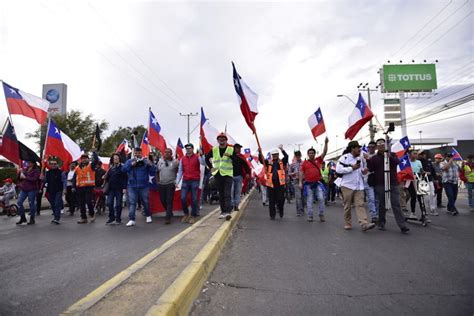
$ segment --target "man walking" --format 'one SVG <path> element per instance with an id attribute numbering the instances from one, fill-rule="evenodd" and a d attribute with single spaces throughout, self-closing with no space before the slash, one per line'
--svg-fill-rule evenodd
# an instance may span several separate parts
<path id="1" fill-rule="evenodd" d="M 368 204 L 369 214 L 371 218 L 371 222 L 377 223 L 378 219 L 378 207 L 379 203 L 377 203 L 373 180 L 373 176 L 369 173 L 363 176 L 364 182 L 364 188 Z M 368 152 L 363 154 L 364 160 L 362 161 L 363 167 L 367 167 L 367 162 L 374 156 L 376 155 L 376 142 L 372 141 L 368 145 Z"/>
<path id="2" fill-rule="evenodd" d="M 319 206 L 319 216 L 320 222 L 325 222 L 324 212 L 325 206 L 325 200 L 324 196 L 325 188 L 324 184 L 321 182 L 322 180 L 321 168 L 324 163 L 324 158 L 327 152 L 329 138 L 326 137 L 323 152 L 319 157 L 315 157 L 317 151 L 313 148 L 307 149 L 308 159 L 303 162 L 300 173 L 299 182 L 299 188 L 303 190 L 307 208 L 307 222 L 313 222 L 313 207 L 314 195 L 316 194 Z"/>
<path id="3" fill-rule="evenodd" d="M 58 167 L 57 161 L 52 160 L 48 162 L 50 169 L 45 174 L 44 182 L 48 196 L 48 200 L 51 206 L 53 213 L 53 219 L 51 223 L 58 225 L 60 224 L 61 206 L 62 197 L 64 190 L 65 175 Z"/>
<path id="4" fill-rule="evenodd" d="M 235 156 L 232 161 L 233 167 L 233 182 L 231 194 L 231 208 L 236 211 L 239 211 L 239 206 L 241 198 L 242 187 L 243 179 L 250 175 L 251 171 L 245 157 L 241 154 L 241 150 L 242 146 L 239 144 L 234 144 L 234 150 Z"/>
<path id="5" fill-rule="evenodd" d="M 379 230 L 385 231 L 386 217 L 386 213 L 387 209 L 385 205 L 386 201 L 385 196 L 385 176 L 384 165 L 386 148 L 384 139 L 378 139 L 376 142 L 377 150 L 377 154 L 368 160 L 368 168 L 374 177 L 374 187 L 376 196 L 376 200 L 378 204 L 378 220 L 377 222 Z M 390 180 L 390 204 L 397 223 L 402 233 L 406 233 L 410 230 L 406 225 L 404 216 L 401 211 L 400 204 L 400 190 L 398 186 L 397 175 L 397 167 L 399 163 L 399 159 L 394 154 L 390 153 L 389 156 Z"/>
<path id="6" fill-rule="evenodd" d="M 216 137 L 219 145 L 214 147 L 206 156 L 206 163 L 211 170 L 211 172 L 215 179 L 219 193 L 219 199 L 221 211 L 219 218 L 228 220 L 232 219 L 230 214 L 232 210 L 231 201 L 231 193 L 233 182 L 233 163 L 236 158 L 233 148 L 227 144 L 227 137 L 225 133 L 221 133 Z"/>
<path id="7" fill-rule="evenodd" d="M 265 160 L 260 149 L 259 150 L 259 158 L 261 163 L 264 164 L 266 173 L 266 186 L 269 203 L 270 220 L 275 220 L 276 214 L 276 209 L 278 209 L 280 218 L 284 216 L 285 189 L 286 173 L 285 171 L 288 163 L 288 155 L 281 144 L 278 149 L 271 150 L 272 161 Z M 283 155 L 283 160 L 279 159 L 279 149 Z"/>
<path id="8" fill-rule="evenodd" d="M 439 215 L 436 211 L 436 201 L 434 181 L 435 171 L 432 162 L 428 159 L 427 158 L 427 151 L 425 150 L 421 150 L 418 155 L 419 160 L 422 164 L 422 168 L 424 172 L 427 176 L 429 185 L 428 204 L 430 209 L 430 214 L 434 216 L 438 216 Z"/>
<path id="9" fill-rule="evenodd" d="M 294 152 L 294 160 L 290 165 L 288 169 L 288 173 L 290 180 L 295 188 L 296 213 L 298 217 L 303 216 L 304 214 L 304 201 L 303 190 L 299 188 L 299 182 L 301 166 L 303 164 L 302 155 L 300 150 Z"/>
<path id="10" fill-rule="evenodd" d="M 184 146 L 186 153 L 179 163 L 178 174 L 177 173 L 176 184 L 178 184 L 182 179 L 181 190 L 181 201 L 184 215 L 181 221 L 183 223 L 188 223 L 193 224 L 197 221 L 198 203 L 197 195 L 199 186 L 201 170 L 201 165 L 204 165 L 203 157 L 195 153 L 193 144 L 189 143 Z M 191 193 L 191 216 L 189 213 L 187 202 L 187 197 L 188 193 Z"/>
<path id="11" fill-rule="evenodd" d="M 81 155 L 79 165 L 75 169 L 75 180 L 73 180 L 74 187 L 73 192 L 75 191 L 77 195 L 77 198 L 81 214 L 81 218 L 78 222 L 78 224 L 84 224 L 88 222 L 87 218 L 86 207 L 87 206 L 91 222 L 95 222 L 95 216 L 93 202 L 93 192 L 95 185 L 95 170 L 98 159 L 98 156 L 93 152 L 93 161 L 89 164 L 89 156 L 86 154 Z"/>
<path id="12" fill-rule="evenodd" d="M 474 211 L 474 198 L 473 194 L 474 186 L 474 155 L 470 154 L 467 158 L 469 159 L 465 162 L 464 161 L 462 167 L 465 176 L 467 180 L 466 185 L 468 192 L 468 203 L 471 210 L 472 211 Z"/>
<path id="13" fill-rule="evenodd" d="M 454 216 L 458 215 L 458 211 L 456 208 L 455 203 L 458 195 L 459 167 L 454 160 L 454 156 L 450 153 L 445 154 L 445 160 L 440 165 L 443 172 L 442 177 L 443 186 L 448 199 L 447 212 Z"/>
<path id="14" fill-rule="evenodd" d="M 161 202 L 166 211 L 165 224 L 170 224 L 173 216 L 173 202 L 175 190 L 175 183 L 177 175 L 179 165 L 178 161 L 173 159 L 172 151 L 169 147 L 165 151 L 164 155 L 158 162 L 158 173 L 159 177 L 158 186 L 160 197 Z"/>
<path id="15" fill-rule="evenodd" d="M 443 208 L 442 201 L 442 194 L 443 190 L 442 181 L 442 170 L 440 166 L 440 165 L 443 160 L 443 156 L 439 153 L 434 156 L 435 162 L 433 163 L 433 167 L 435 172 L 434 179 L 435 190 L 437 203 L 437 207 L 439 208 Z"/>
<path id="16" fill-rule="evenodd" d="M 146 219 L 146 223 L 151 223 L 152 219 L 149 207 L 149 175 L 156 172 L 156 166 L 149 160 L 143 157 L 141 148 L 137 147 L 133 152 L 134 157 L 130 159 L 122 166 L 122 171 L 128 173 L 128 182 L 127 189 L 129 213 L 129 220 L 125 227 L 131 227 L 136 225 L 136 212 L 137 204 L 139 197 L 143 205 L 144 212 Z"/>
<path id="17" fill-rule="evenodd" d="M 361 170 L 361 159 L 360 155 L 361 151 L 361 147 L 357 141 L 350 141 L 346 150 L 347 153 L 340 157 L 336 166 L 336 172 L 342 176 L 339 181 L 343 197 L 344 209 L 344 216 L 345 224 L 344 229 L 348 230 L 352 229 L 351 210 L 353 205 L 355 208 L 359 223 L 363 231 L 369 230 L 375 227 L 375 223 L 368 223 L 366 211 L 364 207 L 364 189 L 363 174 L 367 174 L 368 170 L 367 169 Z"/>

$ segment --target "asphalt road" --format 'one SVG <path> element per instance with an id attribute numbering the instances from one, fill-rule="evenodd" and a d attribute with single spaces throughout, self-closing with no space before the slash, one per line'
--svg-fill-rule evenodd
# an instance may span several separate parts
<path id="1" fill-rule="evenodd" d="M 71 217 L 65 214 L 62 219 L 62 224 L 58 226 L 51 224 L 51 211 L 47 210 L 37 217 L 35 226 L 26 226 L 16 227 L 15 222 L 19 219 L 0 216 L 0 315 L 56 315 L 112 277 L 181 231 L 188 227 L 188 224 L 181 224 L 178 217 L 171 225 L 164 225 L 164 217 L 154 218 L 154 223 L 145 224 L 145 218 L 137 213 L 137 227 L 127 228 L 123 225 L 119 226 L 105 226 L 106 216 L 99 216 L 94 224 L 77 225 L 78 215 Z M 217 206 L 204 206 L 200 215 L 204 215 Z M 124 209 L 122 218 L 125 224 L 128 212 Z"/>
<path id="2" fill-rule="evenodd" d="M 363 233 L 357 229 L 350 231 L 343 230 L 343 214 L 341 205 L 328 206 L 326 215 L 328 221 L 308 223 L 304 218 L 296 217 L 294 204 L 286 205 L 286 216 L 281 220 L 270 221 L 267 208 L 262 207 L 257 193 L 250 203 L 237 229 L 227 244 L 215 269 L 204 286 L 201 296 L 196 300 L 192 311 L 193 315 L 382 315 L 474 315 L 474 212 L 467 210 L 465 198 L 458 202 L 460 213 L 458 217 L 448 216 L 443 211 L 439 217 L 433 217 L 431 226 L 426 228 L 416 224 L 408 224 L 411 230 L 408 235 L 401 234 L 393 217 L 388 217 L 386 232 L 375 230 Z"/>

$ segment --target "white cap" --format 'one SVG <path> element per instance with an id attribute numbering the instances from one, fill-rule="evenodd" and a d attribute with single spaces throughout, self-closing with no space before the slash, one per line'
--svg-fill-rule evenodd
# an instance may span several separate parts
<path id="1" fill-rule="evenodd" d="M 273 149 L 270 153 L 273 155 L 274 154 L 279 154 L 279 150 L 277 149 Z"/>

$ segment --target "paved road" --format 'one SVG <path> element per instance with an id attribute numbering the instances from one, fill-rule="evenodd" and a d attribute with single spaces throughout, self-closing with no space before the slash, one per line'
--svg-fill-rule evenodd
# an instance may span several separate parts
<path id="1" fill-rule="evenodd" d="M 100 216 L 94 224 L 80 225 L 76 224 L 78 218 L 65 215 L 60 226 L 50 224 L 51 217 L 49 209 L 36 219 L 37 225 L 16 227 L 15 223 L 19 218 L 8 218 L 0 216 L 0 315 L 54 315 L 59 313 L 153 249 L 157 248 L 168 239 L 185 229 L 189 225 L 179 223 L 178 219 L 171 225 L 164 225 L 164 218 L 160 217 L 151 224 L 146 224 L 143 216 L 137 215 L 137 226 L 132 228 L 121 226 L 105 226 L 106 216 Z M 200 215 L 204 215 L 217 206 L 205 206 Z M 122 218 L 127 219 L 125 209 Z"/>
<path id="2" fill-rule="evenodd" d="M 269 221 L 268 211 L 260 203 L 259 196 L 255 195 L 249 205 L 237 229 L 227 244 L 219 261 L 194 306 L 192 315 L 416 315 L 472 315 L 474 311 L 474 213 L 462 207 L 459 216 L 454 217 L 443 214 L 433 218 L 433 225 L 427 229 L 415 224 L 409 224 L 411 231 L 409 235 L 401 234 L 392 217 L 388 217 L 387 232 L 375 230 L 364 233 L 357 230 L 344 231 L 341 205 L 328 206 L 326 223 L 315 222 L 311 223 L 295 216 L 294 204 L 288 206 L 283 220 Z M 466 203 L 465 199 L 458 204 Z"/>

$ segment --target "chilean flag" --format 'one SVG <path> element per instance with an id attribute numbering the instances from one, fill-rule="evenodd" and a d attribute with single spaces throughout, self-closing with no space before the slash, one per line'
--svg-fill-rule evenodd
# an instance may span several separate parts
<path id="1" fill-rule="evenodd" d="M 373 116 L 373 114 L 360 93 L 359 94 L 358 102 L 355 107 L 348 120 L 349 126 L 348 130 L 345 133 L 345 138 L 352 140 L 360 130 Z"/>
<path id="2" fill-rule="evenodd" d="M 258 95 L 245 83 L 237 72 L 234 64 L 232 61 L 233 73 L 233 77 L 234 87 L 236 91 L 241 111 L 247 124 L 254 134 L 256 131 L 254 123 L 255 118 L 258 113 L 257 104 L 258 99 Z"/>
<path id="3" fill-rule="evenodd" d="M 320 108 L 318 108 L 308 119 L 308 123 L 312 133 L 313 137 L 314 138 L 315 138 L 326 132 L 325 126 L 322 114 Z"/>
<path id="4" fill-rule="evenodd" d="M 178 159 L 181 159 L 184 155 L 183 147 L 184 149 L 184 147 L 180 138 L 178 138 L 176 149 L 176 155 Z"/>
<path id="5" fill-rule="evenodd" d="M 213 146 L 218 146 L 217 137 L 220 133 L 215 127 L 211 125 L 208 119 L 206 118 L 202 107 L 201 108 L 201 113 L 200 134 L 201 146 L 204 153 L 205 154 L 212 150 Z M 236 144 L 236 142 L 227 132 L 226 135 L 228 139 L 228 144 L 231 145 Z"/>
<path id="6" fill-rule="evenodd" d="M 0 148 L 0 154 L 16 165 L 21 165 L 20 156 L 20 149 L 18 141 L 15 133 L 14 128 L 10 121 L 11 120 L 7 120 L 7 124 L 4 131 Z"/>
<path id="7" fill-rule="evenodd" d="M 7 105 L 10 115 L 22 115 L 36 120 L 41 125 L 45 123 L 47 119 L 48 110 L 50 103 L 46 100 L 27 93 L 20 90 L 11 86 L 4 82 L 2 82 Z"/>
<path id="8" fill-rule="evenodd" d="M 161 127 L 151 110 L 149 110 L 149 117 L 148 136 L 149 144 L 153 146 L 158 149 L 161 153 L 165 153 L 164 152 L 167 147 L 167 143 L 165 139 L 161 133 Z"/>
<path id="9" fill-rule="evenodd" d="M 362 147 L 362 149 L 361 149 L 363 153 L 368 153 L 368 148 L 365 143 Z"/>
<path id="10" fill-rule="evenodd" d="M 399 142 L 394 143 L 391 148 L 391 152 L 395 153 L 398 158 L 400 158 L 405 154 L 406 150 L 410 148 L 411 146 L 410 142 L 407 136 L 406 136 L 402 138 L 398 141 Z"/>
<path id="11" fill-rule="evenodd" d="M 121 153 L 123 151 L 125 155 L 129 155 L 127 154 L 131 153 L 131 150 L 129 146 L 129 142 L 125 139 L 119 144 L 120 145 L 116 148 L 115 153 Z"/>
<path id="12" fill-rule="evenodd" d="M 410 161 L 410 160 L 407 154 L 406 154 L 402 156 L 401 155 L 399 164 L 397 167 L 397 178 L 399 182 L 410 180 L 414 180 L 414 176 Z"/>
<path id="13" fill-rule="evenodd" d="M 145 131 L 143 135 L 143 136 L 140 147 L 142 151 L 142 155 L 147 158 L 150 153 L 150 148 L 147 133 L 147 131 Z"/>
<path id="14" fill-rule="evenodd" d="M 451 154 L 452 154 L 454 159 L 453 160 L 457 161 L 461 161 L 463 160 L 461 156 L 457 150 L 453 148 L 452 149 Z"/>
<path id="15" fill-rule="evenodd" d="M 54 121 L 50 118 L 44 152 L 44 158 L 46 159 L 50 156 L 54 156 L 60 158 L 63 163 L 63 169 L 68 170 L 69 164 L 74 161 L 80 158 L 82 151 L 79 146 L 73 141 L 57 127 Z"/>
<path id="16" fill-rule="evenodd" d="M 251 149 L 249 148 L 245 148 L 244 151 L 244 157 L 247 159 L 251 157 Z"/>

